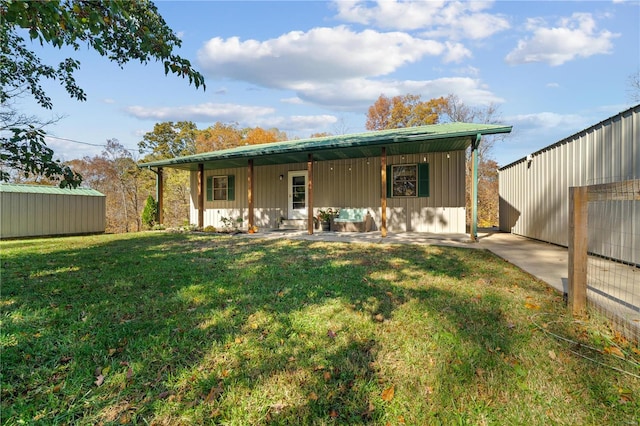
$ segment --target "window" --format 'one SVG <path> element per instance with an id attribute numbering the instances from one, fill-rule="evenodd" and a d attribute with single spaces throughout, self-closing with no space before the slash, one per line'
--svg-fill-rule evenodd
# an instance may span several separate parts
<path id="1" fill-rule="evenodd" d="M 392 197 L 404 197 L 417 196 L 417 182 L 418 180 L 417 165 L 402 165 L 398 166 L 392 166 Z"/>
<path id="2" fill-rule="evenodd" d="M 225 177 L 213 177 L 213 200 L 228 200 L 228 179 L 225 175 Z"/>
<path id="3" fill-rule="evenodd" d="M 393 165 L 387 166 L 387 197 L 429 197 L 429 163 Z"/>
<path id="4" fill-rule="evenodd" d="M 234 201 L 234 178 L 233 174 L 228 176 L 216 176 L 208 177 L 206 185 L 207 201 Z"/>

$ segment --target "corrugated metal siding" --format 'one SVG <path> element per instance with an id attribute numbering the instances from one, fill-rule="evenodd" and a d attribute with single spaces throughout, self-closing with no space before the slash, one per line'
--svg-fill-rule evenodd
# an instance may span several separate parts
<path id="1" fill-rule="evenodd" d="M 0 238 L 8 238 L 93 233 L 105 232 L 106 220 L 105 196 L 69 195 L 54 193 L 24 192 L 2 192 L 0 194 Z"/>
<path id="2" fill-rule="evenodd" d="M 499 173 L 500 214 L 500 229 L 509 232 L 564 246 L 568 246 L 569 187 L 607 183 L 640 178 L 640 109 L 639 105 L 533 154 L 531 163 L 523 159 L 501 169 Z M 595 225 L 590 227 L 589 250 L 594 253 L 633 263 L 640 264 L 640 241 L 632 241 L 640 221 L 640 202 L 620 201 L 603 203 L 589 203 L 589 220 Z M 605 235 L 596 225 L 606 223 L 612 229 Z M 611 245 L 612 238 L 621 244 Z"/>
<path id="3" fill-rule="evenodd" d="M 430 197 L 410 198 L 388 198 L 387 203 L 388 228 L 390 232 L 416 231 L 420 232 L 465 233 L 465 151 L 454 151 L 450 153 L 414 154 L 402 156 L 388 156 L 387 163 L 391 165 L 428 162 L 430 166 Z M 314 209 L 333 208 L 367 208 L 371 213 L 378 228 L 381 222 L 380 157 L 365 158 L 314 162 Z M 257 226 L 263 228 L 276 228 L 281 216 L 287 218 L 288 204 L 287 172 L 307 169 L 306 162 L 280 165 L 254 167 L 254 191 L 255 221 Z M 222 226 L 221 217 L 243 217 L 245 225 L 248 218 L 247 207 L 247 168 L 233 168 L 205 172 L 205 181 L 207 176 L 235 175 L 236 198 L 234 202 L 205 202 L 204 225 Z M 190 221 L 197 224 L 197 172 L 191 172 L 191 196 Z M 284 175 L 285 179 L 280 182 L 279 175 Z"/>

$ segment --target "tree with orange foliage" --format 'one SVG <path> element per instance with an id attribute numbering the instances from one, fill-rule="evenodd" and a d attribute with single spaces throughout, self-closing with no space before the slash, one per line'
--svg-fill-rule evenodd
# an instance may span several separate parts
<path id="1" fill-rule="evenodd" d="M 380 130 L 409 127 L 423 125 L 434 124 L 438 123 L 440 116 L 447 106 L 447 99 L 443 97 L 432 99 L 428 101 L 421 101 L 421 95 L 406 94 L 406 95 L 389 98 L 382 94 L 368 110 L 366 125 L 366 129 L 371 130 Z"/>
<path id="2" fill-rule="evenodd" d="M 214 125 L 202 130 L 197 131 L 196 136 L 196 152 L 199 153 L 208 152 L 236 147 L 242 144 L 242 131 L 237 128 L 237 124 L 224 124 L 217 121 Z"/>
<path id="3" fill-rule="evenodd" d="M 249 128 L 245 129 L 245 134 L 242 143 L 252 145 L 276 142 L 282 141 L 287 139 L 286 133 L 278 131 L 278 129 L 272 129 L 266 130 L 260 127 L 253 128 Z"/>

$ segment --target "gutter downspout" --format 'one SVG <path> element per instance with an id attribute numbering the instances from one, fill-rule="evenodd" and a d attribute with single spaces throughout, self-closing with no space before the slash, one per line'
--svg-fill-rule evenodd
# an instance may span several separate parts
<path id="1" fill-rule="evenodd" d="M 479 132 L 476 136 L 475 142 L 472 142 L 472 192 L 471 196 L 472 210 L 472 218 L 470 238 L 472 242 L 478 242 L 478 237 L 477 232 L 478 228 L 477 223 L 478 219 L 478 167 L 479 165 L 478 150 L 481 139 L 481 135 Z"/>

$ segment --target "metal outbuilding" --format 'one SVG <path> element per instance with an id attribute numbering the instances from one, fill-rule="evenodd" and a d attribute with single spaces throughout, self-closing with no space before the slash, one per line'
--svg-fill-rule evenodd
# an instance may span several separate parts
<path id="1" fill-rule="evenodd" d="M 9 238 L 104 233 L 106 221 L 106 196 L 95 190 L 87 188 L 79 188 L 73 189 L 39 185 L 12 184 L 0 183 L 0 238 Z"/>
<path id="2" fill-rule="evenodd" d="M 569 188 L 574 187 L 618 182 L 640 178 L 640 104 L 633 107 L 499 169 L 500 221 L 500 230 L 563 246 L 568 246 L 569 200 Z M 592 225 L 589 230 L 589 252 L 634 264 L 640 264 L 640 242 L 638 238 L 640 223 L 640 204 L 636 201 L 613 201 L 605 203 L 592 203 L 589 207 L 589 220 Z"/>

